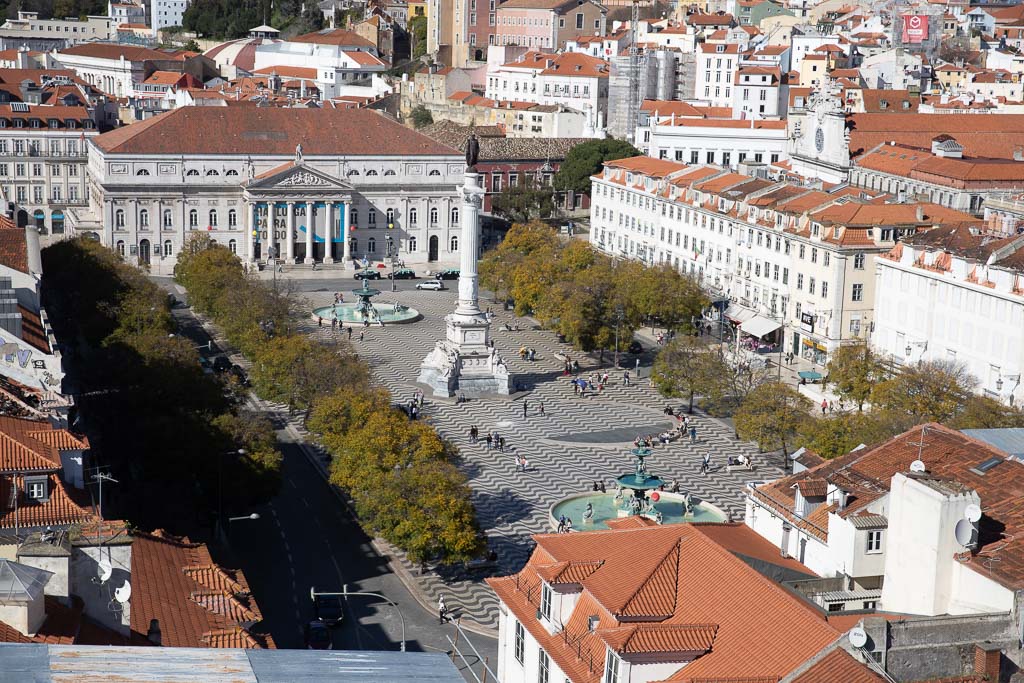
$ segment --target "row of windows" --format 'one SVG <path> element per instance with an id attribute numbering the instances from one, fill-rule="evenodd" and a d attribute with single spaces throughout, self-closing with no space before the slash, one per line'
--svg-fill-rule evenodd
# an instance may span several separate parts
<path id="1" fill-rule="evenodd" d="M 67 190 L 67 197 L 64 196 L 64 188 L 60 185 L 54 185 L 50 186 L 49 200 L 46 195 L 45 187 L 37 185 L 31 187 L 31 199 L 34 204 L 42 204 L 48 201 L 59 203 L 65 202 L 74 203 L 81 201 L 78 185 L 68 185 Z M 28 188 L 22 184 L 13 188 L 8 185 L 6 197 L 14 197 L 16 202 L 20 204 L 26 204 L 29 200 Z"/>
<path id="2" fill-rule="evenodd" d="M 13 168 L 15 177 L 27 177 L 28 170 L 31 170 L 31 177 L 44 177 L 44 165 L 40 163 L 27 164 L 23 163 L 7 164 L 9 163 L 0 163 L 0 177 L 6 177 L 11 174 L 8 172 Z M 62 166 L 61 164 L 49 164 L 49 170 L 51 177 L 59 177 L 64 173 L 70 177 L 78 177 L 79 173 L 79 164 L 66 164 Z"/>
<path id="3" fill-rule="evenodd" d="M 41 141 L 21 139 L 0 139 L 0 155 L 10 154 L 13 149 L 13 155 L 20 156 L 28 155 L 37 156 L 42 155 L 47 147 L 51 156 L 84 156 L 86 152 L 84 143 L 80 146 L 77 140 L 72 139 L 64 140 L 50 140 L 48 145 L 43 145 Z"/>
<path id="4" fill-rule="evenodd" d="M 114 216 L 114 227 L 122 229 L 126 227 L 126 212 L 122 209 L 116 209 Z M 140 228 L 148 228 L 150 224 L 150 212 L 146 209 L 140 209 L 138 216 L 138 223 Z M 189 227 L 194 228 L 199 227 L 199 214 L 198 210 L 193 209 L 189 211 L 188 218 Z M 172 210 L 166 209 L 163 213 L 163 228 L 171 228 L 174 224 Z M 219 212 L 215 209 L 211 209 L 208 214 L 209 227 L 219 227 Z M 227 213 L 228 227 L 237 227 L 237 211 L 231 208 Z"/>

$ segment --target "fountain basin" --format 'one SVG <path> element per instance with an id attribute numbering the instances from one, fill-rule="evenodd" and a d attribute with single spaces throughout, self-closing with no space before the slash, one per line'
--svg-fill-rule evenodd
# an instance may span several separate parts
<path id="1" fill-rule="evenodd" d="M 620 501 L 616 501 L 614 492 L 601 493 L 595 492 L 574 495 L 561 499 L 550 508 L 549 521 L 553 530 L 557 530 L 559 518 L 564 515 L 572 520 L 574 531 L 582 531 L 608 528 L 605 522 L 629 515 L 620 511 Z M 694 512 L 685 514 L 683 495 L 658 490 L 660 499 L 654 506 L 662 515 L 662 524 L 672 524 L 696 522 L 728 522 L 728 515 L 717 507 L 695 496 L 690 497 Z M 583 521 L 583 513 L 587 503 L 592 503 L 595 516 L 589 521 Z M 632 492 L 627 489 L 623 496 L 630 496 Z"/>
<path id="2" fill-rule="evenodd" d="M 336 318 L 342 325 L 361 325 L 364 319 L 362 311 L 357 309 L 357 303 L 343 303 L 334 305 L 315 308 L 312 312 L 314 320 L 318 317 L 323 318 L 326 322 Z M 402 324 L 416 321 L 422 317 L 419 311 L 412 308 L 404 307 L 396 312 L 395 304 L 374 304 L 373 307 L 379 317 L 385 324 Z M 378 317 L 370 317 L 371 324 L 376 324 Z"/>

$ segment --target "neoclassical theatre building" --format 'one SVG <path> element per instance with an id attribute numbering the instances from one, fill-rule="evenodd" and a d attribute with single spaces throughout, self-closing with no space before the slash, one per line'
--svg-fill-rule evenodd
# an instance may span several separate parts
<path id="1" fill-rule="evenodd" d="M 68 212 L 73 234 L 93 234 L 133 263 L 170 266 L 190 234 L 200 230 L 248 261 L 262 261 L 273 255 L 292 263 L 331 262 L 353 259 L 384 260 L 389 250 L 407 262 L 457 261 L 459 225 L 457 185 L 463 181 L 464 155 L 370 110 L 273 108 L 243 104 L 224 107 L 186 107 L 89 139 L 89 208 Z"/>

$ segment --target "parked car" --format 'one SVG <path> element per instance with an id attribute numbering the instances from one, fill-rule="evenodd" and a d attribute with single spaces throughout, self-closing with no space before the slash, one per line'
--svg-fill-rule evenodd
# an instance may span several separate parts
<path id="1" fill-rule="evenodd" d="M 400 268 L 391 273 L 387 274 L 389 279 L 415 279 L 416 275 L 414 270 L 407 268 Z"/>
<path id="2" fill-rule="evenodd" d="M 367 279 L 368 280 L 377 280 L 381 279 L 381 275 L 379 271 L 370 269 L 363 269 L 365 270 L 357 271 L 354 275 L 354 279 L 359 280 Z"/>
<path id="3" fill-rule="evenodd" d="M 643 347 L 639 342 L 634 340 L 629 344 L 628 348 L 628 352 L 632 354 L 640 354 L 644 351 Z"/>
<path id="4" fill-rule="evenodd" d="M 212 364 L 213 370 L 219 373 L 230 371 L 232 364 L 230 360 L 227 356 L 221 355 L 215 358 Z"/>
<path id="5" fill-rule="evenodd" d="M 210 360 L 204 356 L 199 356 L 199 363 L 202 369 L 204 374 L 213 374 L 213 369 L 212 364 Z"/>
<path id="6" fill-rule="evenodd" d="M 308 649 L 317 650 L 326 650 L 333 649 L 332 639 L 330 630 L 326 623 L 318 619 L 308 623 L 305 629 L 305 641 Z"/>
<path id="7" fill-rule="evenodd" d="M 439 280 L 429 280 L 427 281 L 421 282 L 416 285 L 416 290 L 430 290 L 439 291 L 447 289 L 443 282 Z"/>
<path id="8" fill-rule="evenodd" d="M 230 374 L 234 376 L 242 387 L 250 387 L 250 382 L 244 370 L 238 364 L 232 364 L 229 370 Z"/>
<path id="9" fill-rule="evenodd" d="M 454 280 L 460 278 L 460 270 L 456 268 L 450 268 L 438 272 L 435 277 L 439 280 Z"/>
<path id="10" fill-rule="evenodd" d="M 344 617 L 344 610 L 342 600 L 340 596 L 332 595 L 316 595 L 314 601 L 314 610 L 316 618 L 322 621 L 330 627 L 334 627 L 340 624 Z"/>

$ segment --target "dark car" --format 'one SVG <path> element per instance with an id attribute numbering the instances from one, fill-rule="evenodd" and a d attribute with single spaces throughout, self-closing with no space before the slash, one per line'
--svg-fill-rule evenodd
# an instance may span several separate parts
<path id="1" fill-rule="evenodd" d="M 375 270 L 365 269 L 355 273 L 354 279 L 359 280 L 365 279 L 370 280 L 377 280 L 381 279 L 381 275 L 379 271 Z"/>
<path id="2" fill-rule="evenodd" d="M 305 641 L 308 649 L 317 650 L 326 650 L 333 649 L 332 639 L 330 630 L 326 623 L 319 620 L 315 620 L 308 623 L 305 629 Z"/>
<path id="3" fill-rule="evenodd" d="M 220 355 L 213 360 L 212 366 L 215 371 L 220 373 L 230 371 L 232 364 L 230 360 L 227 356 Z"/>
<path id="4" fill-rule="evenodd" d="M 250 382 L 243 369 L 236 364 L 232 364 L 229 370 L 230 374 L 236 378 L 240 386 L 245 387 L 250 386 Z"/>
<path id="5" fill-rule="evenodd" d="M 314 611 L 317 618 L 325 623 L 330 627 L 334 627 L 340 624 L 344 617 L 344 610 L 342 601 L 340 596 L 332 595 L 316 595 L 314 602 Z"/>
<path id="6" fill-rule="evenodd" d="M 460 269 L 450 268 L 441 271 L 437 273 L 435 277 L 440 280 L 454 280 L 460 278 Z"/>
<path id="7" fill-rule="evenodd" d="M 400 268 L 391 273 L 387 274 L 389 279 L 415 279 L 416 275 L 414 270 L 407 268 Z"/>
<path id="8" fill-rule="evenodd" d="M 199 364 L 203 370 L 204 374 L 212 374 L 213 370 L 211 361 L 204 356 L 199 356 Z"/>
<path id="9" fill-rule="evenodd" d="M 632 354 L 640 354 L 644 351 L 643 347 L 639 342 L 634 340 L 630 344 L 628 347 L 628 352 Z"/>

